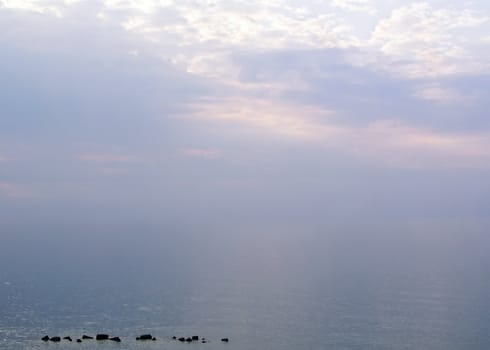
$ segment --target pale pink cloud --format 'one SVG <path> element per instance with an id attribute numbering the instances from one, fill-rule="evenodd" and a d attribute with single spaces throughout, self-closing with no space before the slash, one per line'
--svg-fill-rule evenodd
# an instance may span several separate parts
<path id="1" fill-rule="evenodd" d="M 218 158 L 222 156 L 222 152 L 220 150 L 214 149 L 189 148 L 185 149 L 182 149 L 180 152 L 186 156 L 203 158 L 212 159 Z"/>
<path id="2" fill-rule="evenodd" d="M 138 158 L 134 156 L 130 155 L 105 154 L 83 154 L 78 156 L 78 159 L 85 162 L 106 163 L 119 163 L 134 162 L 138 160 Z"/>
<path id="3" fill-rule="evenodd" d="M 295 138 L 309 140 L 328 135 L 333 136 L 342 133 L 344 129 L 333 124 L 322 123 L 318 120 L 325 120 L 332 116 L 332 112 L 323 108 L 312 106 L 297 105 L 272 99 L 249 97 L 234 97 L 225 99 L 204 101 L 194 105 L 194 112 L 188 117 L 204 120 L 217 120 L 226 123 L 238 123 L 244 126 L 250 127 L 263 132 Z"/>
<path id="4" fill-rule="evenodd" d="M 0 197 L 21 198 L 30 196 L 30 195 L 26 188 L 22 186 L 13 183 L 5 182 L 0 182 Z"/>
<path id="5" fill-rule="evenodd" d="M 273 99 L 240 97 L 214 101 L 207 101 L 194 106 L 196 110 L 187 117 L 205 120 L 213 120 L 223 127 L 223 132 L 227 132 L 226 124 L 233 123 L 249 127 L 255 135 L 264 134 L 308 143 L 315 148 L 334 149 L 338 152 L 404 167 L 422 167 L 445 166 L 449 167 L 490 166 L 490 135 L 485 133 L 453 133 L 412 126 L 404 122 L 394 120 L 379 120 L 365 126 L 344 125 L 334 111 L 312 106 L 305 106 Z M 188 150 L 187 156 L 211 156 L 204 150 Z"/>
<path id="6" fill-rule="evenodd" d="M 365 128 L 357 130 L 356 138 L 352 143 L 351 151 L 360 156 L 374 158 L 404 167 L 431 167 L 435 166 L 456 167 L 471 167 L 490 166 L 490 135 L 481 133 L 453 133 L 437 131 L 426 128 L 417 128 L 395 120 L 382 120 L 372 123 Z"/>

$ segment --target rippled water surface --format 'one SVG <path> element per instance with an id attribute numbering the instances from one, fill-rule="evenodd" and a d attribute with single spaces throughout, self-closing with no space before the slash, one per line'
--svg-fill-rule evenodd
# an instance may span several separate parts
<path id="1" fill-rule="evenodd" d="M 249 234 L 217 234 L 204 237 L 177 235 L 163 239 L 151 237 L 102 244 L 58 242 L 32 239 L 10 241 L 3 249 L 0 285 L 0 349 L 11 349 L 222 349 L 490 349 L 490 282 L 488 270 L 487 241 L 484 236 L 445 235 L 422 232 L 415 235 L 360 233 L 280 233 L 261 232 Z M 121 343 L 86 341 L 80 344 L 63 341 L 59 344 L 42 342 L 40 338 L 46 334 L 75 337 L 106 333 L 123 338 Z M 208 339 L 209 343 L 180 344 L 170 338 L 197 335 Z M 134 337 L 149 332 L 159 339 L 154 342 L 135 342 Z M 222 337 L 230 337 L 230 344 L 220 343 Z"/>

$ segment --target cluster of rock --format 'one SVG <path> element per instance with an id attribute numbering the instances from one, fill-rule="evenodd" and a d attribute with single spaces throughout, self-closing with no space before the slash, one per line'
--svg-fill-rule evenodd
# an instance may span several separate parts
<path id="1" fill-rule="evenodd" d="M 178 338 L 175 336 L 172 337 L 173 340 L 177 340 L 181 342 L 185 342 L 189 343 L 196 342 L 206 343 L 209 341 L 205 338 L 200 338 L 196 335 L 192 336 L 186 337 L 180 337 Z M 63 338 L 63 340 L 74 341 L 70 336 L 66 336 L 62 338 L 58 336 L 50 337 L 47 335 L 40 339 L 46 342 L 48 341 L 55 342 L 60 342 Z M 109 340 L 117 342 L 121 342 L 120 337 L 111 337 L 107 334 L 98 334 L 95 336 L 95 340 L 101 341 L 104 340 Z M 137 337 L 136 338 L 137 341 L 148 341 L 146 340 L 154 341 L 158 340 L 150 334 L 144 334 Z M 89 340 L 94 339 L 94 337 L 86 335 L 84 335 L 80 338 L 76 339 L 76 343 L 80 343 L 84 340 Z M 229 338 L 222 338 L 220 342 L 229 342 Z"/>
<path id="2" fill-rule="evenodd" d="M 199 336 L 193 335 L 195 336 L 189 337 L 180 337 L 178 338 L 175 336 L 172 337 L 173 340 L 177 340 L 181 342 L 186 342 L 190 343 L 193 342 L 197 342 L 200 340 L 201 340 L 202 343 L 207 343 L 207 340 L 204 338 L 202 338 L 200 339 Z"/>
<path id="3" fill-rule="evenodd" d="M 141 341 L 148 340 L 156 341 L 157 339 L 150 334 L 145 334 L 141 335 L 137 337 L 136 338 L 137 341 Z"/>
<path id="4" fill-rule="evenodd" d="M 181 342 L 185 342 L 189 343 L 202 341 L 200 342 L 202 343 L 206 343 L 209 341 L 205 338 L 198 338 L 200 337 L 195 335 L 191 337 L 180 337 L 178 338 L 175 336 L 172 337 L 173 340 L 177 340 Z M 224 342 L 229 342 L 229 338 L 222 338 L 221 341 Z"/>
<path id="5" fill-rule="evenodd" d="M 66 336 L 62 338 L 58 336 L 50 337 L 47 335 L 42 338 L 43 342 L 44 341 L 60 342 L 62 339 L 65 340 L 72 342 L 73 340 L 70 336 Z M 109 340 L 117 342 L 121 342 L 121 341 L 120 337 L 116 336 L 115 337 L 111 337 L 107 334 L 97 334 L 95 338 L 97 340 Z M 76 339 L 76 343 L 81 343 L 83 338 L 83 340 L 87 340 L 94 339 L 94 337 L 86 335 L 84 335 L 80 338 Z"/>

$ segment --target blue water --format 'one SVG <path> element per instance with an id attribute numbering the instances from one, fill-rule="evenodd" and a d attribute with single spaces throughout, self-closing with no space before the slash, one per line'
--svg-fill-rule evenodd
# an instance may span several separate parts
<path id="1" fill-rule="evenodd" d="M 183 348 L 224 349 L 490 349 L 490 290 L 488 240 L 484 233 L 413 230 L 376 232 L 375 229 L 306 231 L 296 228 L 288 232 L 269 230 L 172 234 L 157 232 L 149 234 L 127 232 L 122 236 L 101 232 L 62 236 L 12 235 L 4 239 L 2 246 L 0 282 L 0 349 L 179 349 Z M 122 343 L 87 341 L 80 343 L 45 343 L 40 340 L 43 335 L 80 337 L 97 333 L 108 333 L 122 338 Z M 209 343 L 180 344 L 170 338 L 197 335 L 208 339 Z M 155 342 L 135 342 L 134 337 L 149 332 L 159 339 Z M 220 343 L 222 337 L 230 337 L 230 344 Z"/>

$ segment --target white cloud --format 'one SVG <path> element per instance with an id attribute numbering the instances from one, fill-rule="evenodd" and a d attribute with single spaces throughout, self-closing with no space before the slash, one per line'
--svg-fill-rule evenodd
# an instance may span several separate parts
<path id="1" fill-rule="evenodd" d="M 378 12 L 376 8 L 372 5 L 370 0 L 332 0 L 331 2 L 332 6 L 339 8 L 346 11 L 361 12 L 367 13 L 373 15 Z"/>
<path id="2" fill-rule="evenodd" d="M 62 0 L 55 2 L 45 2 L 37 0 L 0 0 L 0 10 L 3 8 L 15 10 L 21 10 L 39 13 L 42 14 L 47 14 L 54 15 L 58 17 L 62 17 L 64 7 L 72 5 L 79 2 L 81 0 Z"/>
<path id="3" fill-rule="evenodd" d="M 410 77 L 437 76 L 480 71 L 488 68 L 487 57 L 481 57 L 473 50 L 473 46 L 482 39 L 482 31 L 478 27 L 489 21 L 487 16 L 468 9 L 457 10 L 453 9 L 436 8 L 428 3 L 415 3 L 394 10 L 389 17 L 380 21 L 374 30 L 370 42 L 371 46 L 390 59 L 386 64 L 387 68 L 393 71 L 398 71 Z"/>
<path id="4" fill-rule="evenodd" d="M 465 95 L 454 89 L 442 87 L 441 85 L 437 83 L 432 84 L 424 85 L 418 88 L 414 95 L 419 98 L 441 104 L 465 104 L 471 102 L 476 97 L 472 96 Z"/>

